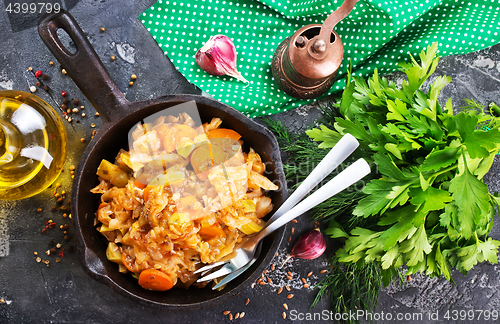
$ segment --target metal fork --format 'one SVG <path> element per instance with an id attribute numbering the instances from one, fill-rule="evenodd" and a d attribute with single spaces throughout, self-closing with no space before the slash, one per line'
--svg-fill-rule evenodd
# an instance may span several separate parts
<path id="1" fill-rule="evenodd" d="M 360 180 L 365 176 L 370 173 L 370 165 L 363 159 L 359 159 L 316 191 L 279 218 L 262 230 L 256 235 L 250 238 L 241 248 L 236 251 L 236 256 L 231 259 L 224 267 L 217 271 L 201 278 L 197 281 L 205 281 L 228 275 L 219 282 L 213 289 L 216 289 L 227 283 L 243 272 L 258 258 L 260 253 L 256 253 L 256 248 L 260 247 L 262 239 L 283 225 L 314 207 Z"/>
<path id="2" fill-rule="evenodd" d="M 261 234 L 272 223 L 288 211 L 341 163 L 356 149 L 359 144 L 355 138 L 351 134 L 347 134 L 339 140 L 339 141 L 311 173 L 286 201 L 282 205 L 262 229 Z M 227 263 L 225 267 L 216 272 L 202 278 L 198 281 L 203 281 L 210 280 L 237 270 L 243 266 L 253 258 L 246 256 L 247 254 L 238 250 L 236 256 L 232 259 L 228 261 L 218 262 L 201 268 L 194 273 L 204 272 L 221 265 Z"/>

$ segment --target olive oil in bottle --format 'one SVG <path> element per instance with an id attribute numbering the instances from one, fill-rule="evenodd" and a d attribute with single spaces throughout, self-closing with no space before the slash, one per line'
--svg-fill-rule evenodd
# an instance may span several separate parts
<path id="1" fill-rule="evenodd" d="M 30 93 L 14 90 L 0 91 L 0 199 L 7 199 L 12 200 L 30 197 L 42 191 L 52 184 L 59 175 L 63 167 L 67 151 L 67 135 L 63 123 L 53 108 L 41 99 Z"/>

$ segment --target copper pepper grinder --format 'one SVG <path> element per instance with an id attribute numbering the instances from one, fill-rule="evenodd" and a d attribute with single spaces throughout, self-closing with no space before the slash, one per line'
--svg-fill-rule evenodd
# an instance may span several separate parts
<path id="1" fill-rule="evenodd" d="M 333 29 L 336 24 L 349 14 L 358 0 L 345 0 L 341 7 L 327 17 L 323 24 L 313 24 L 302 27 L 290 37 L 288 37 L 279 45 L 274 54 L 272 62 L 272 74 L 278 85 L 284 92 L 296 98 L 303 99 L 309 99 L 316 98 L 328 91 L 333 83 L 343 58 L 344 52 L 343 45 L 339 35 Z"/>

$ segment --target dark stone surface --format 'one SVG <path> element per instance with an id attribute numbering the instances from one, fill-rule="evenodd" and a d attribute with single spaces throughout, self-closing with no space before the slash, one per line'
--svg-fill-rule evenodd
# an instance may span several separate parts
<path id="1" fill-rule="evenodd" d="M 271 323 L 292 321 L 291 311 L 313 314 L 331 310 L 327 297 L 313 309 L 309 309 L 316 293 L 303 288 L 300 279 L 310 271 L 315 273 L 307 280 L 313 285 L 324 277 L 318 272 L 326 266 L 326 255 L 314 261 L 291 260 L 282 268 L 269 273 L 272 284 L 248 288 L 228 302 L 203 311 L 191 312 L 168 312 L 139 305 L 119 295 L 86 275 L 79 264 L 77 253 L 66 250 L 61 262 L 56 262 L 56 256 L 44 254 L 50 247 L 50 240 L 67 248 L 75 245 L 74 238 L 66 242 L 59 225 L 69 224 L 69 236 L 72 234 L 71 221 L 60 212 L 50 212 L 55 203 L 52 187 L 36 197 L 14 202 L 0 201 L 0 296 L 5 302 L 0 305 L 0 323 L 213 323 L 230 322 L 222 313 L 228 309 L 232 314 L 245 311 L 245 317 L 237 320 L 243 323 Z M 130 101 L 153 98 L 172 93 L 200 93 L 197 89 L 182 78 L 136 17 L 153 4 L 154 0 L 135 1 L 131 0 L 59 0 L 61 4 L 76 18 L 116 83 Z M 62 103 L 61 90 L 67 91 L 69 99 L 78 98 L 84 107 L 85 117 L 76 116 L 71 124 L 66 122 L 69 140 L 69 152 L 64 171 L 57 181 L 63 185 L 60 189 L 69 193 L 71 188 L 70 165 L 77 165 L 92 132 L 91 124 L 99 125 L 99 118 L 94 115 L 95 111 L 68 76 L 61 74 L 61 68 L 39 38 L 33 18 L 9 15 L 5 10 L 7 4 L 14 1 L 4 0 L 0 5 L 0 59 L 0 89 L 15 89 L 27 91 L 37 81 L 27 68 L 40 69 L 51 77 L 45 82 L 52 88 L 48 94 L 38 88 L 36 94 L 55 107 Z M 422 275 L 414 276 L 404 287 L 390 286 L 381 291 L 377 312 L 396 314 L 415 314 L 412 320 L 403 320 L 399 323 L 457 323 L 442 319 L 447 310 L 500 310 L 500 266 L 485 263 L 477 266 L 466 276 L 453 272 L 455 286 L 440 278 L 430 279 Z M 435 75 L 448 74 L 454 79 L 442 92 L 441 101 L 451 96 L 456 107 L 461 105 L 460 101 L 465 98 L 472 98 L 483 102 L 500 101 L 500 44 L 489 49 L 461 56 L 443 58 Z M 281 121 L 295 133 L 310 127 L 321 113 L 315 104 L 271 117 Z M 279 266 L 298 237 L 313 226 L 306 216 L 301 216 L 291 243 L 284 242 L 274 262 Z M 497 159 L 485 179 L 491 191 L 500 191 L 500 163 Z M 287 291 L 277 295 L 278 287 L 290 284 L 294 298 L 286 299 Z M 57 227 L 41 234 L 47 220 L 56 221 Z M 491 236 L 500 240 L 500 227 L 495 217 L 496 224 Z M 288 304 L 289 309 L 286 321 L 281 318 L 284 303 Z M 132 87 L 127 86 L 132 72 L 139 77 Z M 36 262 L 35 252 L 44 260 L 50 260 L 49 266 Z M 295 279 L 289 282 L 285 277 L 287 271 L 292 271 Z M 428 317 L 437 311 L 441 317 L 437 322 Z M 119 55 L 118 47 L 127 50 L 125 54 Z M 494 323 L 474 320 L 469 323 Z M 400 76 L 396 74 L 391 77 L 400 81 Z M 106 32 L 100 32 L 99 27 L 105 27 Z M 85 143 L 79 142 L 82 137 L 87 138 Z M 111 54 L 117 57 L 113 62 L 110 58 Z M 247 297 L 251 303 L 245 305 Z"/>

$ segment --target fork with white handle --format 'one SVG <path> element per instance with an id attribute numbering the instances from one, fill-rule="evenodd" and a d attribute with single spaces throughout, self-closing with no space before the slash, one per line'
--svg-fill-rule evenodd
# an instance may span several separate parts
<path id="1" fill-rule="evenodd" d="M 311 173 L 278 210 L 271 218 L 260 232 L 244 244 L 241 248 L 236 251 L 236 256 L 227 261 L 219 262 L 203 267 L 194 273 L 206 271 L 226 263 L 226 265 L 217 271 L 201 278 L 197 281 L 205 281 L 220 277 L 231 273 L 231 275 L 223 279 L 224 282 L 228 282 L 244 271 L 257 259 L 260 254 L 260 249 L 256 250 L 261 239 L 288 222 L 323 201 L 353 184 L 370 172 L 368 164 L 362 159 L 357 161 L 296 207 L 297 208 L 291 208 L 318 184 L 339 165 L 356 149 L 359 144 L 355 138 L 350 134 L 346 134 L 325 157 Z M 221 281 L 214 289 L 224 283 Z"/>

